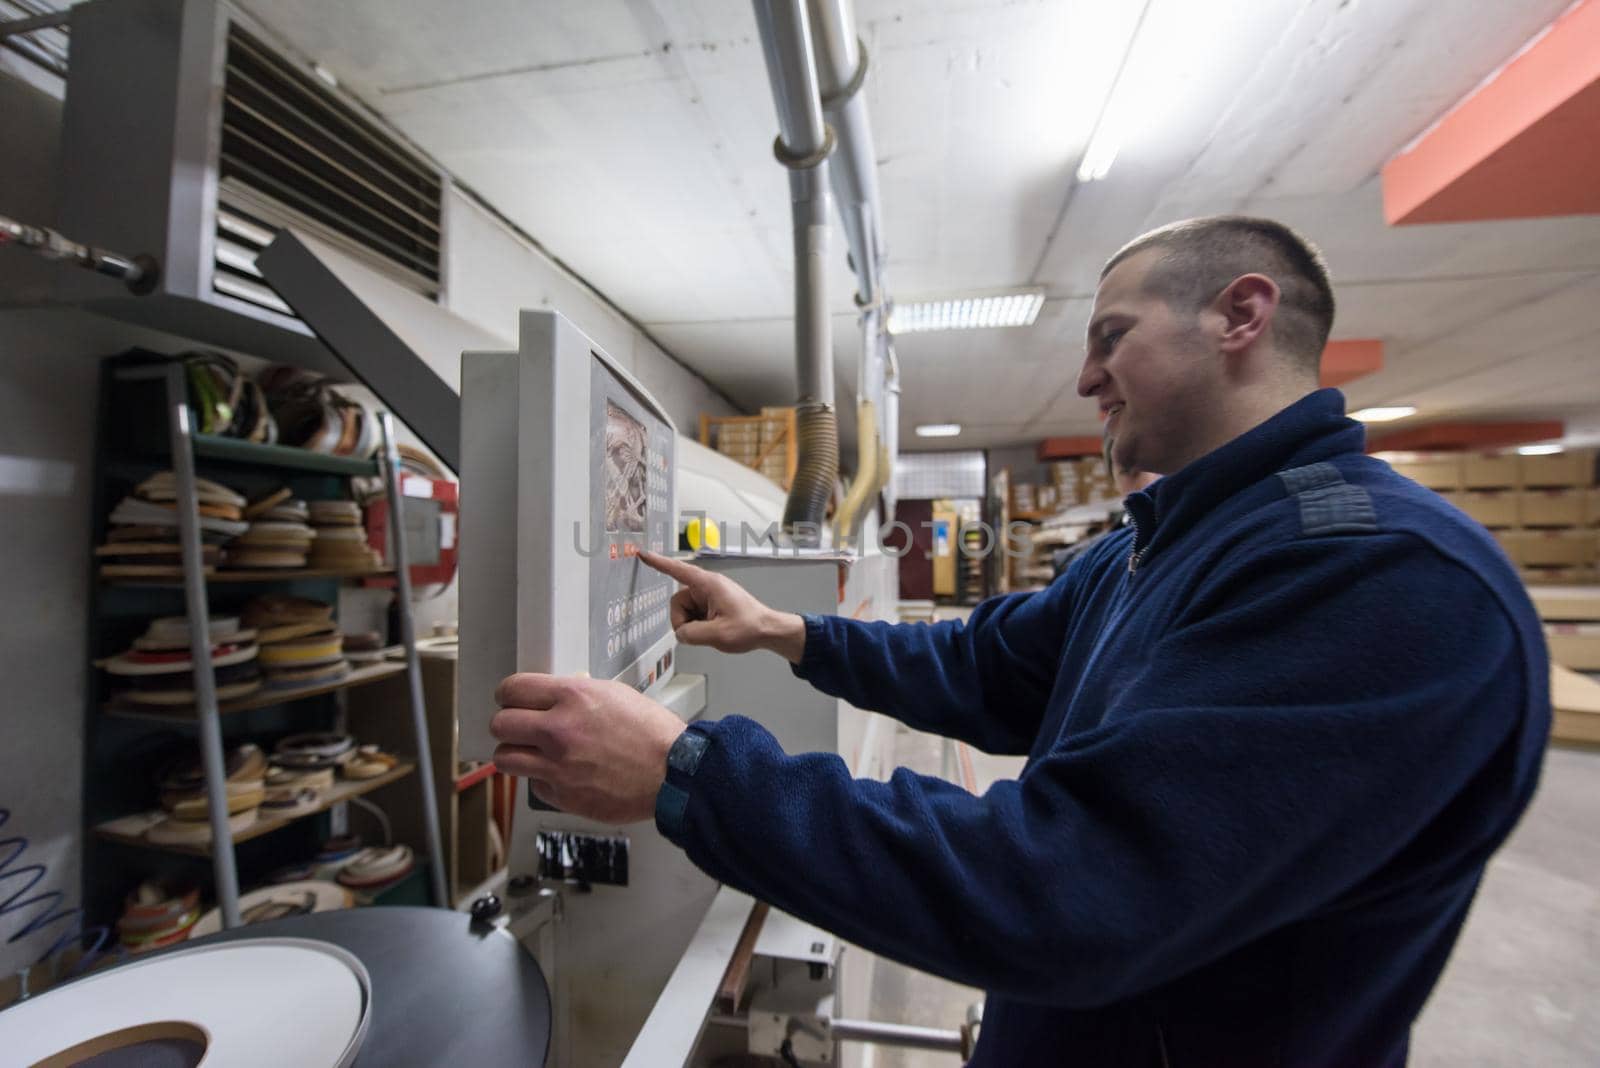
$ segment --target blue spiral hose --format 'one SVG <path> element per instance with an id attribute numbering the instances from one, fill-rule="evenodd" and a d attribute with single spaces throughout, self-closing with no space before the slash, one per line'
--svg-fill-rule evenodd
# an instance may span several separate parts
<path id="1" fill-rule="evenodd" d="M 22 836 L 0 837 L 0 889 L 9 880 L 23 880 L 22 885 L 0 900 L 0 919 L 14 912 L 32 911 L 23 926 L 6 939 L 6 944 L 12 944 L 50 926 L 72 921 L 70 925 L 38 959 L 39 964 L 65 949 L 94 935 L 93 944 L 78 963 L 75 970 L 82 970 L 102 953 L 112 932 L 104 925 L 84 929 L 82 907 L 61 908 L 65 901 L 64 895 L 57 890 L 44 891 L 25 898 L 49 874 L 45 865 L 36 863 L 12 867 L 23 857 L 30 845 L 29 839 Z M 0 808 L 0 830 L 9 822 L 11 814 L 9 809 Z"/>

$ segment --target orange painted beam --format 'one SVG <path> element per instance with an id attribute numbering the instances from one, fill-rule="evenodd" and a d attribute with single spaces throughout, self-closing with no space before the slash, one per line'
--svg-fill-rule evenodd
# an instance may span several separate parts
<path id="1" fill-rule="evenodd" d="M 1057 437 L 1047 438 L 1039 442 L 1036 451 L 1037 459 L 1041 462 L 1069 459 L 1084 456 L 1099 456 L 1102 448 L 1102 439 L 1097 436 L 1079 436 L 1077 437 Z"/>
<path id="2" fill-rule="evenodd" d="M 1323 352 L 1320 365 L 1320 385 L 1324 387 L 1337 387 L 1359 377 L 1381 370 L 1384 364 L 1383 341 L 1373 339 L 1353 339 L 1329 342 Z"/>
<path id="3" fill-rule="evenodd" d="M 1395 431 L 1375 437 L 1369 435 L 1367 452 L 1392 451 L 1468 450 L 1493 449 L 1562 437 L 1565 432 L 1564 422 L 1558 420 L 1516 422 L 1443 422 Z"/>
<path id="4" fill-rule="evenodd" d="M 1381 169 L 1385 218 L 1390 225 L 1419 223 L 1541 217 L 1600 213 L 1600 23 L 1600 0 L 1583 0 L 1559 18 L 1491 79 L 1464 99 L 1433 128 Z"/>

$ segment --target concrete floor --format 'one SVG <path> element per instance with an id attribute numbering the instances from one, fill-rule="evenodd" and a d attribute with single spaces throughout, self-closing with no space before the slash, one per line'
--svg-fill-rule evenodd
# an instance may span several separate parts
<path id="1" fill-rule="evenodd" d="M 1542 1068 L 1592 1068 L 1600 1063 L 1600 752 L 1551 749 L 1538 794 L 1518 829 L 1492 862 L 1451 961 L 1414 1030 L 1411 1063 L 1416 1068 L 1486 1068 L 1510 1065 L 1538 1065 Z M 966 1008 L 983 993 L 880 959 L 873 974 L 871 1018 L 953 1029 L 965 1019 Z M 897 763 L 928 775 L 941 773 L 941 740 L 900 727 L 896 737 Z M 957 1055 L 868 1047 L 858 1063 L 864 1068 L 958 1068 Z M 995 758 L 971 752 L 979 790 L 999 778 L 1016 776 L 1021 759 Z"/>

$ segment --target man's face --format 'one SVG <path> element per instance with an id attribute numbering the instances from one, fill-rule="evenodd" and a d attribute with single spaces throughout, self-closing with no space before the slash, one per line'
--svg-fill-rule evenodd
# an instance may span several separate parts
<path id="1" fill-rule="evenodd" d="M 1197 456 L 1192 447 L 1198 430 L 1207 425 L 1206 410 L 1214 395 L 1219 361 L 1201 325 L 1201 313 L 1172 308 L 1164 299 L 1144 292 L 1144 277 L 1162 253 L 1148 249 L 1119 263 L 1098 286 L 1087 335 L 1085 360 L 1078 381 L 1079 395 L 1098 399 L 1116 465 L 1126 469 L 1170 474 Z"/>

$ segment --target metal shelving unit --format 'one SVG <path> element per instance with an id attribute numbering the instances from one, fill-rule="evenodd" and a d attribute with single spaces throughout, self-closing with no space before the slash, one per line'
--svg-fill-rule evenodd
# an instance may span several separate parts
<path id="1" fill-rule="evenodd" d="M 241 698 L 219 702 L 218 712 L 223 715 L 263 708 L 325 694 L 338 692 L 373 683 L 404 673 L 407 667 L 398 661 L 355 667 L 346 677 L 337 681 L 279 690 L 265 689 Z M 200 710 L 191 706 L 172 708 L 114 700 L 105 703 L 101 708 L 108 715 L 181 723 L 193 722 Z"/>
<path id="2" fill-rule="evenodd" d="M 394 576 L 392 569 L 369 570 L 301 569 L 229 569 L 212 567 L 207 569 L 204 576 L 209 584 L 216 585 L 271 582 L 279 583 L 303 579 L 351 579 Z M 186 584 L 186 578 L 171 577 L 105 576 L 99 580 L 106 584 L 131 586 L 180 588 Z"/>
<path id="3" fill-rule="evenodd" d="M 397 781 L 415 772 L 417 764 L 413 762 L 402 762 L 380 776 L 365 780 L 339 782 L 320 799 L 315 807 L 291 816 L 274 816 L 260 817 L 246 827 L 229 835 L 234 845 L 280 829 L 298 820 L 307 818 L 328 810 L 334 806 Z M 212 843 L 188 844 L 162 844 L 149 842 L 142 836 L 156 814 L 144 813 L 108 821 L 93 828 L 96 834 L 106 839 L 137 847 L 200 856 L 213 856 Z"/>
<path id="4" fill-rule="evenodd" d="M 167 426 L 166 445 L 177 486 L 177 517 L 183 576 L 177 578 L 104 580 L 103 585 L 182 588 L 190 629 L 196 700 L 186 711 L 120 706 L 96 714 L 192 723 L 197 727 L 213 843 L 239 843 L 277 829 L 419 771 L 426 844 L 433 903 L 448 908 L 439 824 L 411 603 L 398 458 L 390 414 L 380 413 L 382 450 L 378 461 L 324 455 L 304 450 L 193 432 L 183 361 L 173 359 L 115 362 L 108 371 L 120 383 L 145 383 L 161 386 Z M 389 560 L 397 583 L 397 612 L 404 662 L 357 670 L 339 683 L 218 702 L 211 660 L 208 589 L 213 585 L 241 582 L 283 582 L 368 576 L 376 573 L 315 570 L 231 572 L 203 567 L 196 481 L 196 456 L 222 464 L 343 476 L 383 476 L 389 499 Z M 338 784 L 313 811 L 286 818 L 263 817 L 237 836 L 230 832 L 221 715 L 335 692 L 402 673 L 408 676 L 407 694 L 416 757 L 376 779 Z M 199 846 L 153 846 L 128 830 L 139 816 L 97 823 L 96 834 L 105 840 L 211 857 L 216 896 L 225 929 L 240 926 L 239 881 L 234 848 Z"/>

